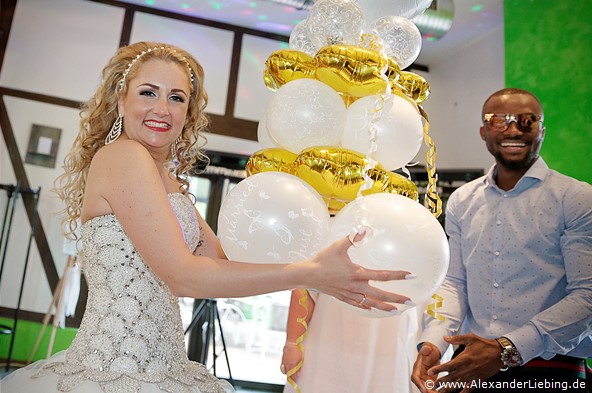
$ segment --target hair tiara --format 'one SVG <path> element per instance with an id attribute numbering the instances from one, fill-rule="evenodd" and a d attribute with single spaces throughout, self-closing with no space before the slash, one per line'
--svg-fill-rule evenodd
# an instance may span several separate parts
<path id="1" fill-rule="evenodd" d="M 159 50 L 166 50 L 173 54 L 177 59 L 183 61 L 186 65 L 190 80 L 192 92 L 193 90 L 194 76 L 189 63 L 184 56 L 183 56 L 176 50 L 170 47 L 161 46 L 157 47 L 150 48 L 138 54 L 127 66 L 125 70 L 122 75 L 122 77 L 118 84 L 117 90 L 120 92 L 124 89 L 126 79 L 131 69 L 138 60 L 145 55 L 153 51 Z"/>

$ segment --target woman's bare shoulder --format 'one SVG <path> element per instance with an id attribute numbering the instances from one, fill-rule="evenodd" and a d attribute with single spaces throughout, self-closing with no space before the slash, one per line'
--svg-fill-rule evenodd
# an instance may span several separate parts
<path id="1" fill-rule="evenodd" d="M 95 164 L 116 164 L 123 163 L 127 166 L 131 166 L 138 162 L 140 163 L 147 162 L 151 163 L 152 159 L 147 149 L 137 141 L 127 139 L 125 140 L 119 140 L 109 145 L 104 146 L 98 150 L 93 159 L 91 165 Z"/>
<path id="2" fill-rule="evenodd" d="M 142 188 L 143 182 L 161 183 L 154 161 L 147 150 L 138 142 L 131 140 L 121 140 L 100 148 L 95 155 L 92 160 L 86 183 L 82 216 L 83 220 L 97 216 L 112 213 L 120 201 L 120 195 L 126 195 L 127 199 L 134 193 Z"/>

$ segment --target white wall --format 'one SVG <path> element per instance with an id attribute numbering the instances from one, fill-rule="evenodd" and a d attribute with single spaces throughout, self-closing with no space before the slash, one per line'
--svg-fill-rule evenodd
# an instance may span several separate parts
<path id="1" fill-rule="evenodd" d="M 80 101 L 86 100 L 97 86 L 102 67 L 117 49 L 123 16 L 122 8 L 78 0 L 18 0 L 0 80 L 0 86 Z M 423 73 L 430 84 L 432 93 L 425 104 L 439 156 L 436 162 L 438 168 L 488 168 L 492 162 L 478 134 L 481 105 L 487 95 L 504 86 L 503 31 L 499 30 L 473 43 L 441 63 L 430 65 L 430 73 Z M 186 48 L 202 62 L 206 73 L 206 84 L 211 100 L 210 113 L 224 114 L 229 75 L 232 34 L 226 31 L 139 13 L 134 20 L 132 41 L 148 39 L 173 43 Z M 272 93 L 264 87 L 262 75 L 265 61 L 272 52 L 286 47 L 284 42 L 246 36 L 243 42 L 235 116 L 257 122 L 264 112 Z M 20 154 L 24 161 L 32 123 L 63 129 L 56 162 L 61 163 L 79 127 L 77 110 L 9 97 L 5 100 Z M 60 203 L 50 191 L 54 180 L 61 172 L 61 164 L 52 169 L 25 163 L 25 170 L 33 188 L 42 187 L 40 210 L 41 218 L 58 271 L 61 275 L 65 263 L 58 217 L 53 213 L 60 208 Z M 21 201 L 19 200 L 0 289 L 0 306 L 15 307 L 29 231 L 29 227 Z M 33 245 L 22 307 L 26 310 L 45 313 L 51 302 L 51 295 L 36 246 Z M 209 135 L 208 149 L 249 155 L 260 148 L 258 143 L 219 135 Z M 0 184 L 14 184 L 15 177 L 3 138 L 0 138 Z M 0 210 L 5 207 L 5 195 L 0 195 Z M 425 153 L 421 152 L 416 158 L 425 164 Z"/>
<path id="2" fill-rule="evenodd" d="M 73 100 L 82 101 L 89 97 L 98 84 L 100 72 L 106 60 L 117 50 L 123 17 L 121 9 L 91 2 L 75 0 L 60 0 L 48 2 L 43 0 L 18 0 L 0 79 L 0 86 Z M 5 96 L 5 103 L 21 157 L 24 162 L 32 125 L 37 124 L 62 129 L 55 169 L 24 163 L 25 168 L 32 189 L 41 187 L 39 211 L 42 222 L 58 272 L 63 272 L 67 256 L 61 252 L 63 242 L 58 218 L 55 214 L 62 206 L 51 191 L 54 179 L 61 173 L 61 164 L 78 131 L 78 110 Z M 16 306 L 30 230 L 22 202 L 19 198 L 11 231 L 0 289 L 0 305 L 7 307 Z M 33 242 L 25 285 L 22 308 L 26 310 L 45 313 L 50 305 L 52 294 L 44 272 L 37 248 Z M 15 175 L 2 137 L 0 144 L 0 184 L 15 184 Z M 4 210 L 6 197 L 2 194 L 0 209 Z M 117 28 L 105 28 L 105 26 L 117 26 Z"/>
<path id="3" fill-rule="evenodd" d="M 493 163 L 493 159 L 486 149 L 479 133 L 482 104 L 489 95 L 505 86 L 504 67 L 504 38 L 503 27 L 473 42 L 456 53 L 451 53 L 448 58 L 439 63 L 429 66 L 429 73 L 423 74 L 430 84 L 431 94 L 425 102 L 424 108 L 430 120 L 431 128 L 430 134 L 435 142 L 438 156 L 436 163 L 437 168 L 483 168 L 486 172 Z M 421 157 L 421 161 L 425 163 L 425 158 Z"/>

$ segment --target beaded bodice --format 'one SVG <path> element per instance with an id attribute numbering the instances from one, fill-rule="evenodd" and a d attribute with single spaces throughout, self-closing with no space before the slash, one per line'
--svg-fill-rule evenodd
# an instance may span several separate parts
<path id="1" fill-rule="evenodd" d="M 82 256 L 86 265 L 89 291 L 86 310 L 76 337 L 66 354 L 66 361 L 62 363 L 52 363 L 45 367 L 63 376 L 60 382 L 64 392 L 86 380 L 98 381 L 105 392 L 138 392 L 142 382 L 157 383 L 162 390 L 169 392 L 225 392 L 218 380 L 206 371 L 203 365 L 189 361 L 185 353 L 183 328 L 177 298 L 144 262 L 125 233 L 116 217 L 112 214 L 93 218 L 81 226 L 81 237 L 83 244 Z M 192 251 L 197 247 L 200 235 L 195 209 L 189 200 L 181 194 L 169 194 L 169 200 L 183 230 L 186 242 Z"/>

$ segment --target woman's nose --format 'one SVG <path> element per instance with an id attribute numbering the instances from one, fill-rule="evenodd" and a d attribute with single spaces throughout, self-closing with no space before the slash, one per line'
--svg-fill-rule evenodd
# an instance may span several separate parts
<path id="1" fill-rule="evenodd" d="M 168 103 L 166 97 L 160 97 L 157 101 L 153 109 L 154 113 L 160 116 L 165 116 L 169 114 L 169 110 Z"/>

